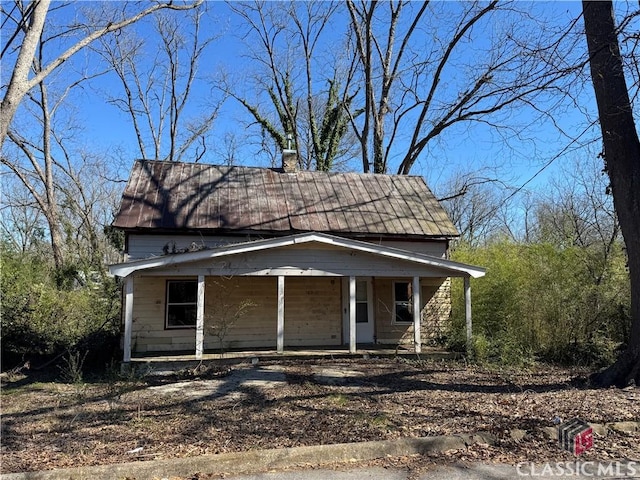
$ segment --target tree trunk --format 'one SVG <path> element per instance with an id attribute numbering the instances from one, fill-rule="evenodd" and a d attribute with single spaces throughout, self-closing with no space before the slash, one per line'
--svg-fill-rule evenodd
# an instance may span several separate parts
<path id="1" fill-rule="evenodd" d="M 612 366 L 592 376 L 592 381 L 599 386 L 625 386 L 633 382 L 640 385 L 640 158 L 640 143 L 632 113 L 616 31 L 612 1 L 595 2 L 583 0 L 584 23 L 590 58 L 591 75 L 596 97 L 603 140 L 605 167 L 611 183 L 614 205 L 626 246 L 631 289 L 631 304 L 632 324 L 626 348 Z"/>
<path id="2" fill-rule="evenodd" d="M 193 9 L 200 5 L 204 0 L 195 0 L 191 3 L 185 4 L 174 4 L 173 0 L 166 3 L 155 3 L 136 14 L 118 21 L 111 21 L 105 26 L 91 32 L 61 53 L 46 65 L 42 65 L 39 71 L 33 77 L 29 77 L 37 49 L 40 42 L 51 0 L 32 0 L 27 8 L 29 18 L 23 20 L 28 23 L 16 61 L 12 68 L 12 75 L 0 105 L 0 149 L 4 143 L 12 121 L 24 96 L 34 87 L 40 83 L 51 73 L 75 54 L 89 45 L 94 41 L 112 32 L 116 32 L 159 10 L 166 9 L 177 11 Z"/>
<path id="3" fill-rule="evenodd" d="M 64 267 L 65 263 L 62 245 L 63 245 L 64 241 L 63 237 L 60 231 L 57 213 L 53 215 L 51 213 L 46 216 L 49 228 L 53 260 L 57 272 L 62 272 Z"/>
<path id="4" fill-rule="evenodd" d="M 29 83 L 29 76 L 33 59 L 39 44 L 45 21 L 49 7 L 50 0 L 38 0 L 34 4 L 28 21 L 29 25 L 26 31 L 11 78 L 4 96 L 0 105 L 0 147 L 3 145 L 11 122 L 23 97 L 31 87 Z"/>

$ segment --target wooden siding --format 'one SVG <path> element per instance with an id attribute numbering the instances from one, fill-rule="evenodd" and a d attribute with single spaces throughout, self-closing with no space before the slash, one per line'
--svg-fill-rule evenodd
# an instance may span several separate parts
<path id="1" fill-rule="evenodd" d="M 451 318 L 451 278 L 447 278 L 441 283 L 437 284 L 437 279 L 431 279 L 422 282 L 422 297 L 421 301 L 423 306 L 421 315 L 422 325 L 421 331 L 423 343 L 429 341 L 440 340 L 448 334 Z"/>
<path id="2" fill-rule="evenodd" d="M 149 275 L 219 275 L 230 276 L 234 275 L 303 276 L 377 276 L 382 273 L 399 277 L 428 276 L 444 277 L 448 273 L 441 269 L 408 261 L 385 257 L 371 253 L 335 248 L 309 248 L 293 246 L 288 246 L 212 259 L 198 262 L 191 262 L 173 267 L 159 268 L 148 272 Z"/>
<path id="3" fill-rule="evenodd" d="M 286 233 L 311 231 L 343 234 L 352 236 L 374 235 L 421 238 L 425 237 L 446 238 L 456 237 L 459 233 L 421 177 L 388 175 L 306 171 L 290 174 L 271 169 L 140 160 L 135 163 L 123 195 L 120 208 L 113 223 L 115 227 L 128 230 L 194 231 Z"/>
<path id="4" fill-rule="evenodd" d="M 236 306 L 246 300 L 256 305 L 230 327 L 223 339 L 223 349 L 268 347 L 275 349 L 277 321 L 277 279 L 269 277 L 245 277 L 239 278 L 205 277 L 205 308 L 204 347 L 206 351 L 217 351 L 220 347 L 220 340 L 211 333 L 212 323 L 226 314 L 232 316 Z M 340 282 L 331 278 L 287 278 L 285 282 L 285 346 L 328 346 L 341 344 Z M 157 277 L 141 276 L 134 279 L 134 316 L 132 328 L 132 349 L 137 353 L 171 351 L 195 351 L 195 329 L 164 329 L 166 279 L 195 278 L 193 277 Z"/>
<path id="5" fill-rule="evenodd" d="M 228 318 L 236 312 L 239 305 L 243 302 L 249 302 L 254 305 L 248 308 L 245 315 L 231 325 L 223 340 L 223 349 L 244 348 L 275 347 L 276 343 L 277 298 L 277 278 L 261 277 L 233 278 L 215 277 L 207 277 L 205 293 L 205 333 L 204 346 L 205 350 L 218 350 L 220 346 L 220 339 L 212 334 L 211 328 L 213 323 L 223 318 Z"/>
<path id="6" fill-rule="evenodd" d="M 340 280 L 331 278 L 286 278 L 285 283 L 285 319 L 284 346 L 304 346 L 341 345 L 341 297 Z"/>
<path id="7" fill-rule="evenodd" d="M 129 260 L 143 259 L 162 255 L 166 246 L 170 252 L 174 249 L 178 251 L 186 251 L 193 245 L 197 247 L 214 248 L 221 246 L 251 241 L 258 238 L 247 235 L 238 236 L 224 235 L 147 234 L 128 234 L 127 253 Z M 447 250 L 447 241 L 443 240 L 413 241 L 383 240 L 370 240 L 369 243 L 392 247 L 418 253 L 425 254 L 441 258 L 446 258 Z"/>
<path id="8" fill-rule="evenodd" d="M 385 246 L 391 247 L 441 258 L 448 258 L 448 246 L 446 241 L 428 240 L 430 241 L 410 241 L 388 240 L 381 240 L 378 244 Z"/>
<path id="9" fill-rule="evenodd" d="M 451 309 L 450 296 L 450 278 L 422 278 L 421 283 L 421 335 L 422 343 L 426 343 L 440 337 L 445 333 L 449 325 Z M 375 278 L 373 287 L 375 303 L 375 327 L 377 342 L 385 344 L 413 344 L 413 324 L 398 324 L 393 321 L 394 312 L 393 281 L 400 281 L 411 282 L 411 278 Z"/>
<path id="10" fill-rule="evenodd" d="M 165 330 L 166 277 L 135 277 L 134 282 L 134 290 L 132 336 L 132 348 L 134 352 L 195 350 L 195 329 L 175 329 Z M 195 280 L 195 276 L 188 278 Z"/>
<path id="11" fill-rule="evenodd" d="M 243 236 L 217 235 L 153 234 L 129 234 L 127 237 L 127 250 L 128 260 L 144 259 L 163 255 L 166 246 L 171 253 L 175 247 L 176 252 L 186 251 L 193 247 L 209 249 L 232 244 L 247 242 L 255 239 L 248 235 Z"/>

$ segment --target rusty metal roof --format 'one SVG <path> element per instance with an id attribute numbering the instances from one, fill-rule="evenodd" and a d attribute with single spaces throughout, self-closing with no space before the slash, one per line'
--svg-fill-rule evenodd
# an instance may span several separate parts
<path id="1" fill-rule="evenodd" d="M 228 232 L 287 233 L 310 231 L 362 236 L 372 235 L 412 237 L 420 236 L 443 237 L 457 236 L 458 232 L 421 177 L 392 175 L 303 171 L 295 173 L 284 173 L 277 169 L 141 160 L 135 163 L 123 195 L 120 209 L 113 223 L 115 227 L 128 230 L 156 230 L 160 231 L 191 230 Z"/>

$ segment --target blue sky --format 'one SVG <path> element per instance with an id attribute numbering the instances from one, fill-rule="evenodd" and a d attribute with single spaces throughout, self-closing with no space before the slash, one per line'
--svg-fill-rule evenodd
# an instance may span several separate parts
<path id="1" fill-rule="evenodd" d="M 432 182 L 439 182 L 455 171 L 472 169 L 482 165 L 501 165 L 515 185 L 520 185 L 533 176 L 541 166 L 551 160 L 566 144 L 567 140 L 559 135 L 550 122 L 541 124 L 523 136 L 534 140 L 511 141 L 507 147 L 504 139 L 492 129 L 479 125 L 456 128 L 433 145 L 429 154 L 415 165 L 412 174 L 424 175 Z M 210 2 L 206 26 L 220 35 L 211 45 L 201 68 L 203 80 L 194 98 L 211 96 L 210 88 L 206 80 L 224 70 L 237 75 L 245 69 L 249 70 L 252 66 L 243 55 L 247 48 L 237 37 L 237 22 L 222 2 Z M 92 113 L 87 119 L 87 125 L 92 137 L 108 149 L 115 145 L 125 150 L 132 149 L 131 156 L 135 156 L 135 149 L 129 147 L 134 140 L 128 119 L 98 96 L 89 96 L 85 99 L 87 111 Z M 247 112 L 236 101 L 230 100 L 224 104 L 212 133 L 213 138 L 222 140 L 229 131 L 238 135 L 243 128 L 242 121 L 248 121 Z M 580 9 L 580 2 L 540 3 L 532 6 L 532 13 L 556 11 L 561 21 L 566 22 L 567 18 L 577 15 Z M 569 131 L 579 129 L 586 120 L 577 112 L 569 112 L 565 117 L 554 119 Z M 262 166 L 266 160 L 254 157 L 255 146 L 245 144 L 242 163 Z M 102 81 L 102 89 L 118 91 L 121 87 L 108 75 Z M 553 165 L 543 174 L 535 181 L 541 181 L 554 171 Z M 202 160 L 217 164 L 214 154 Z M 526 117 L 532 112 L 525 112 L 521 114 Z M 561 157 L 552 163 L 562 162 Z M 144 26 L 137 27 L 144 33 Z M 439 159 L 434 166 L 433 158 Z"/>
<path id="2" fill-rule="evenodd" d="M 519 186 L 532 178 L 546 163 L 551 164 L 528 185 L 533 188 L 542 185 L 573 152 L 561 153 L 568 144 L 567 138 L 563 138 L 549 120 L 524 133 L 522 139 L 512 139 L 506 142 L 500 133 L 484 125 L 463 126 L 453 129 L 433 144 L 413 168 L 412 174 L 425 176 L 436 191 L 451 175 L 485 167 L 484 174 L 499 176 L 510 185 Z M 107 74 L 84 88 L 74 92 L 68 103 L 75 105 L 74 114 L 84 126 L 83 138 L 91 148 L 113 158 L 118 157 L 126 163 L 138 157 L 132 126 L 129 118 L 106 101 L 105 92 L 121 92 L 121 87 L 112 74 Z M 193 111 L 197 111 L 214 96 L 209 81 L 225 71 L 240 77 L 252 67 L 244 55 L 248 49 L 238 37 L 238 21 L 223 2 L 209 2 L 205 24 L 206 34 L 215 34 L 216 38 L 207 49 L 200 70 L 201 78 L 193 94 Z M 229 99 L 223 106 L 210 136 L 218 146 L 229 133 L 241 136 L 245 131 L 245 123 L 249 120 L 246 110 L 235 101 Z M 561 24 L 578 15 L 581 7 L 579 2 L 545 2 L 533 3 L 517 2 L 516 6 L 530 8 L 532 16 L 556 15 Z M 554 120 L 573 135 L 583 130 L 588 121 L 580 111 L 567 109 L 565 113 Z M 240 149 L 239 162 L 246 165 L 266 166 L 267 160 L 255 156 L 256 146 L 246 143 Z M 60 79 L 65 80 L 70 68 L 83 69 L 95 62 L 91 54 L 83 54 L 74 59 L 71 65 L 59 73 Z M 590 111 L 595 111 L 591 100 L 590 85 L 587 85 L 580 100 Z M 220 164 L 220 157 L 210 148 L 209 153 L 202 161 Z M 532 111 L 523 111 L 507 121 L 525 122 Z M 150 30 L 149 21 L 135 27 L 142 37 Z M 145 46 L 152 55 L 154 45 Z M 498 30 L 502 27 L 497 24 L 489 27 Z M 125 178 L 126 168 L 118 173 Z M 354 169 L 362 168 L 356 163 Z"/>

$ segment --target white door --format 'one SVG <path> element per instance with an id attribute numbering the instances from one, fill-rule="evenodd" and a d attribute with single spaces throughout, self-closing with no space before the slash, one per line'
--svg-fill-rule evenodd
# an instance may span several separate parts
<path id="1" fill-rule="evenodd" d="M 358 278 L 356 281 L 356 343 L 374 343 L 374 329 L 373 292 L 372 283 L 370 278 Z M 343 328 L 343 333 L 344 343 L 348 343 L 349 333 L 349 278 L 343 280 L 343 311 L 344 315 Z"/>

